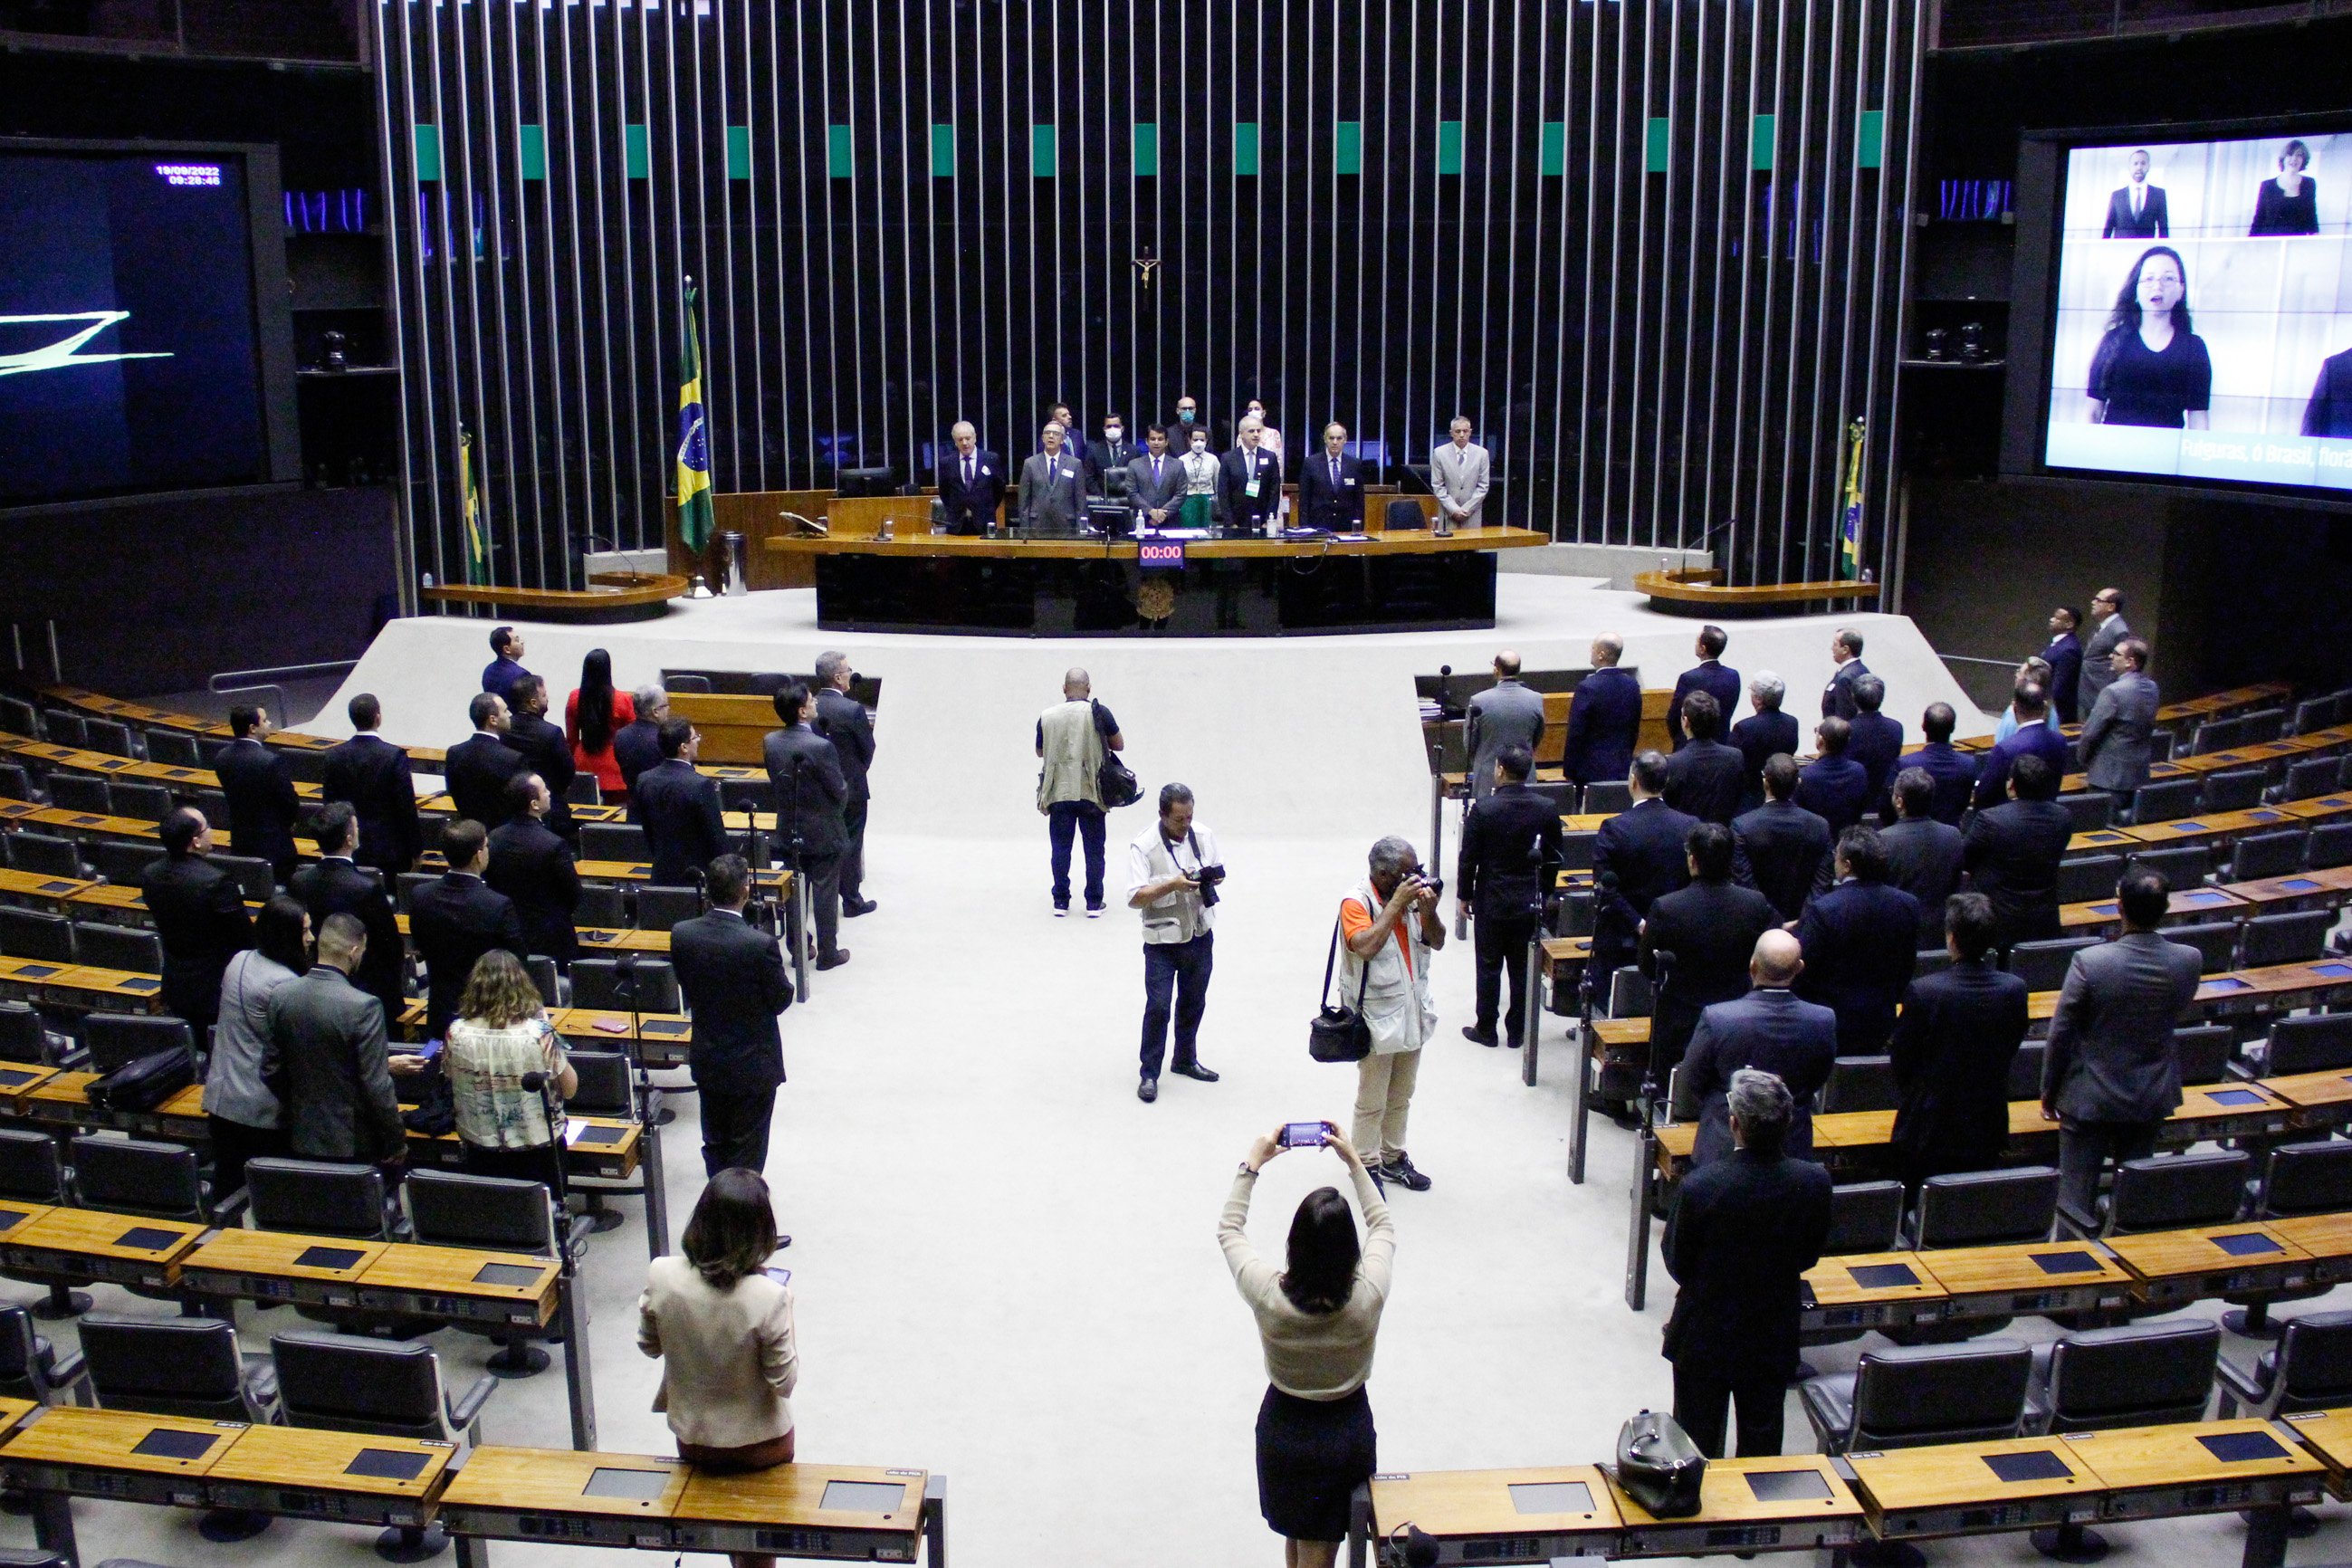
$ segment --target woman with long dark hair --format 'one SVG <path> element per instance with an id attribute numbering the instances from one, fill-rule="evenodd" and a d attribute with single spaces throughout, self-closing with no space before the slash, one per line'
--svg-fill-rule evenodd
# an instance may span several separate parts
<path id="1" fill-rule="evenodd" d="M 2168 246 L 2154 246 L 2144 251 L 2120 289 L 2090 368 L 2087 390 L 2093 424 L 2202 430 L 2209 427 L 2212 367 L 2205 344 L 2193 331 L 2187 295 L 2186 268 L 2179 253 Z"/>
<path id="2" fill-rule="evenodd" d="M 269 899 L 254 921 L 257 946 L 234 954 L 226 968 L 203 1097 L 215 1155 L 215 1192 L 225 1197 L 243 1185 L 245 1166 L 250 1158 L 286 1155 L 291 1148 L 277 1086 L 280 1069 L 268 1023 L 268 1003 L 275 992 L 310 970 L 311 931 L 307 910 L 289 894 L 280 891 Z"/>
<path id="3" fill-rule="evenodd" d="M 584 657 L 580 685 L 566 700 L 565 727 L 577 768 L 595 774 L 603 799 L 611 800 L 625 795 L 625 781 L 612 748 L 614 732 L 636 718 L 631 694 L 614 689 L 609 651 L 596 647 Z"/>
<path id="4" fill-rule="evenodd" d="M 1283 1270 L 1259 1258 L 1245 1229 L 1254 1185 L 1264 1164 L 1285 1151 L 1281 1131 L 1257 1139 L 1242 1163 L 1221 1217 L 1218 1237 L 1238 1287 L 1256 1319 L 1270 1383 L 1256 1422 L 1256 1455 L 1262 1516 L 1285 1540 L 1285 1568 L 1329 1568 L 1347 1532 L 1350 1495 L 1375 1470 L 1377 1436 L 1365 1389 L 1391 1277 L 1394 1235 L 1389 1213 L 1360 1155 L 1332 1123 L 1324 1122 L 1321 1139 L 1347 1165 L 1367 1235 L 1360 1246 L 1347 1201 L 1329 1185 L 1307 1194 L 1293 1216 Z"/>

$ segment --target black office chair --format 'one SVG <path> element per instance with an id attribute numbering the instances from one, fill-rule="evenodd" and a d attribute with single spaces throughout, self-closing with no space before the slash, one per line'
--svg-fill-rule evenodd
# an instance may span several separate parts
<path id="1" fill-rule="evenodd" d="M 88 1396 L 79 1389 L 87 1378 L 87 1363 L 79 1349 L 59 1356 L 51 1342 L 36 1331 L 30 1313 L 22 1306 L 0 1307 L 0 1394 L 48 1405 L 79 1401 Z"/>
<path id="2" fill-rule="evenodd" d="M 1921 1250 L 2039 1241 L 2049 1237 L 2059 1189 L 2059 1172 L 2048 1166 L 2025 1166 L 2012 1169 L 1937 1175 L 1923 1182 L 1913 1226 L 1913 1245 Z"/>
<path id="3" fill-rule="evenodd" d="M 574 1007 L 625 1011 L 632 1005 L 623 998 L 619 973 L 622 959 L 575 959 L 570 972 Z M 682 1000 L 672 964 L 667 960 L 638 958 L 633 965 L 635 988 L 635 1010 L 640 1013 L 673 1013 L 682 1010 Z"/>
<path id="4" fill-rule="evenodd" d="M 1423 530 L 1428 526 L 1427 514 L 1417 500 L 1401 498 L 1390 500 L 1383 510 L 1383 531 L 1391 532 Z"/>
<path id="5" fill-rule="evenodd" d="M 117 816 L 158 824 L 175 808 L 177 804 L 169 788 L 163 785 L 134 781 L 119 780 L 110 783 L 110 793 Z"/>
<path id="6" fill-rule="evenodd" d="M 554 958 L 542 954 L 531 954 L 524 960 L 525 967 L 546 1008 L 554 1009 L 562 1005 L 559 972 Z"/>
<path id="7" fill-rule="evenodd" d="M 145 873 L 162 856 L 162 851 L 153 844 L 124 839 L 99 838 L 87 844 L 90 867 L 97 876 L 109 883 L 135 888 L 141 886 Z"/>
<path id="8" fill-rule="evenodd" d="M 1950 968 L 1952 962 L 1948 948 L 1940 947 L 1920 951 L 1916 954 L 1914 975 L 1915 980 L 1943 973 Z"/>
<path id="9" fill-rule="evenodd" d="M 64 1168 L 58 1142 L 48 1134 L 29 1128 L 0 1128 L 0 1197 L 30 1204 L 58 1205 L 67 1202 Z M 65 1319 L 89 1309 L 91 1299 L 72 1287 L 90 1283 L 87 1277 L 63 1280 L 49 1277 L 11 1273 L 5 1277 L 44 1286 L 49 1293 L 35 1311 L 45 1320 Z"/>
<path id="10" fill-rule="evenodd" d="M 643 828 L 632 824 L 584 823 L 581 825 L 580 856 L 581 859 L 631 862 L 651 860 L 650 847 Z"/>
<path id="11" fill-rule="evenodd" d="M 2057 991 L 2063 986 L 2075 953 L 2101 945 L 2103 938 L 2088 937 L 2021 942 L 2011 950 L 2008 970 L 2024 980 L 2030 992 Z"/>
<path id="12" fill-rule="evenodd" d="M 1557 936 L 1591 936 L 1594 929 L 1596 903 L 1595 895 L 1591 890 L 1572 889 L 1559 893 L 1553 919 L 1551 934 Z"/>
<path id="13" fill-rule="evenodd" d="M 78 963 L 71 923 L 61 915 L 16 907 L 0 907 L 0 955 L 70 966 Z"/>
<path id="14" fill-rule="evenodd" d="M 2282 1323 L 2280 1342 L 2247 1368 L 2223 1356 L 2217 1366 L 2222 1391 L 2216 1418 L 2230 1419 L 2241 1413 L 2263 1418 L 2352 1403 L 2352 1311 L 2338 1310 L 2301 1315 Z"/>
<path id="15" fill-rule="evenodd" d="M 33 705 L 15 698 L 0 697 L 0 730 L 29 739 L 43 738 L 37 712 Z"/>
<path id="16" fill-rule="evenodd" d="M 621 929 L 628 926 L 625 889 L 620 884 L 584 880 L 581 885 L 581 899 L 573 912 L 576 926 L 591 929 Z"/>
<path id="17" fill-rule="evenodd" d="M 497 1378 L 483 1375 L 455 1399 L 445 1391 L 437 1355 L 428 1344 L 294 1330 L 272 1335 L 270 1346 L 281 1406 L 289 1426 L 480 1446 L 479 1414 L 497 1387 Z M 376 1553 L 388 1562 L 415 1564 L 437 1555 L 448 1546 L 446 1533 L 437 1522 L 429 1526 L 391 1526 L 383 1531 L 375 1543 Z"/>
<path id="18" fill-rule="evenodd" d="M 163 729 L 151 729 L 146 731 L 145 740 L 148 762 L 165 766 L 196 768 L 205 765 L 195 737 L 181 731 Z"/>
<path id="19" fill-rule="evenodd" d="M 2232 920 L 2163 928 L 2162 933 L 2166 940 L 2196 948 L 2200 955 L 2200 972 L 2208 974 L 2221 973 L 2233 967 L 2240 931 L 2238 923 Z"/>
<path id="20" fill-rule="evenodd" d="M 2089 789 L 2060 796 L 2059 803 L 2069 814 L 2071 832 L 2079 833 L 2104 829 L 2113 826 L 2114 798 L 2105 791 Z"/>
<path id="21" fill-rule="evenodd" d="M 440 873 L 410 871 L 397 874 L 395 879 L 394 899 L 400 913 L 413 913 L 413 895 L 418 888 L 438 882 L 443 879 Z"/>
<path id="22" fill-rule="evenodd" d="M 113 806 L 105 779 L 57 771 L 49 779 L 49 795 L 51 806 L 60 810 L 105 816 L 113 815 Z"/>
<path id="23" fill-rule="evenodd" d="M 666 675 L 664 684 L 666 690 L 671 694 L 683 693 L 709 694 L 712 689 L 711 681 L 707 676 L 677 673 Z"/>
<path id="24" fill-rule="evenodd" d="M 650 931 L 667 931 L 682 921 L 698 918 L 704 912 L 703 898 L 699 889 L 647 885 L 637 888 L 635 894 L 636 929 Z"/>
<path id="25" fill-rule="evenodd" d="M 2006 1086 L 2006 1098 L 2011 1101 L 2039 1099 L 2047 1043 L 2040 1040 L 2022 1041 L 2011 1059 Z"/>
<path id="26" fill-rule="evenodd" d="M 2249 1047 L 2247 1078 L 2284 1077 L 2310 1072 L 2352 1070 L 2352 1014 L 2309 1014 L 2279 1017 L 2273 1022 L 2269 1038 L 2258 1054 Z"/>
<path id="27" fill-rule="evenodd" d="M 593 773 L 582 771 L 575 773 L 565 793 L 565 799 L 569 804 L 594 805 L 602 804 L 601 787 L 599 780 Z"/>
<path id="28" fill-rule="evenodd" d="M 2289 802 L 2305 800 L 2332 793 L 2337 786 L 2342 772 L 2343 759 L 2332 756 L 2305 759 L 2288 763 L 2282 798 Z"/>
<path id="29" fill-rule="evenodd" d="M 2058 868 L 2056 893 L 2061 904 L 2095 901 L 2114 899 L 2125 868 L 2121 855 L 2099 854 L 2063 858 Z"/>
<path id="30" fill-rule="evenodd" d="M 109 1013 L 92 1013 L 85 1018 L 83 1038 L 91 1058 L 91 1069 L 106 1074 L 157 1052 L 177 1049 L 194 1051 L 193 1028 L 183 1019 L 168 1016 Z"/>
<path id="31" fill-rule="evenodd" d="M 233 1322 L 214 1318 L 142 1319 L 90 1312 L 79 1323 L 81 1351 L 88 1363 L 89 1386 L 100 1407 L 230 1423 L 269 1424 L 277 1417 L 276 1373 L 266 1357 L 243 1355 Z M 272 1516 L 247 1510 L 215 1510 L 205 1515 L 198 1529 L 205 1538 L 219 1543 L 247 1540 L 268 1528 Z"/>
<path id="32" fill-rule="evenodd" d="M 628 1057 L 618 1053 L 597 1051 L 572 1051 L 567 1058 L 578 1078 L 575 1091 L 565 1103 L 567 1110 L 580 1115 L 616 1119 L 658 1121 L 662 1114 L 664 1090 L 648 1082 L 642 1108 L 637 1101 Z M 597 1177 L 572 1175 L 566 1180 L 570 1194 L 584 1200 L 584 1215 L 599 1232 L 617 1228 L 624 1221 L 623 1214 L 606 1205 L 606 1198 L 642 1194 L 644 1187 Z"/>
<path id="33" fill-rule="evenodd" d="M 1631 784 L 1622 779 L 1591 782 L 1583 786 L 1582 813 L 1589 815 L 1622 813 L 1632 808 Z"/>
<path id="34" fill-rule="evenodd" d="M 722 811 L 730 812 L 757 812 L 773 810 L 771 787 L 764 778 L 755 779 L 722 779 L 719 781 Z"/>
<path id="35" fill-rule="evenodd" d="M 68 1147 L 70 1174 L 66 1188 L 75 1206 L 196 1224 L 209 1224 L 215 1217 L 210 1204 L 210 1188 L 202 1179 L 196 1151 L 186 1145 L 91 1133 L 74 1136 Z M 157 1299 L 176 1300 L 171 1292 L 161 1292 Z"/>
<path id="36" fill-rule="evenodd" d="M 2104 1216 L 2083 1214 L 2062 1203 L 2058 1211 L 2062 1232 L 2081 1237 L 2120 1236 L 2231 1223 L 2241 1215 L 2246 1198 L 2246 1184 L 2252 1170 L 2252 1155 L 2242 1151 L 2157 1155 L 2119 1163 Z"/>
<path id="37" fill-rule="evenodd" d="M 2352 1207 L 2352 1143 L 2331 1138 L 2325 1142 L 2282 1144 L 2269 1151 L 2265 1174 L 2249 1215 L 2256 1220 L 2332 1213 Z M 2269 1307 L 2281 1301 L 2314 1299 L 2327 1294 L 2336 1285 L 2333 1279 L 2318 1279 L 2303 1287 L 2228 1295 L 2234 1309 L 2223 1314 L 2222 1321 L 2231 1331 L 2256 1338 L 2274 1337 L 2279 1330 L 2269 1320 Z"/>
<path id="38" fill-rule="evenodd" d="M 0 798 L 36 804 L 42 799 L 42 794 L 36 791 L 31 774 L 23 765 L 11 762 L 0 762 Z"/>
<path id="39" fill-rule="evenodd" d="M 1525 786 L 1533 794 L 1549 803 L 1557 812 L 1562 815 L 1570 815 L 1575 811 L 1576 787 L 1568 782 L 1541 782 L 1531 778 Z"/>
<path id="40" fill-rule="evenodd" d="M 147 974 L 160 974 L 163 964 L 162 939 L 155 931 L 100 922 L 82 921 L 74 923 L 75 945 L 80 963 L 88 966 Z"/>
<path id="41" fill-rule="evenodd" d="M 2326 869 L 2352 863 L 2352 822 L 2319 824 L 2312 829 L 2306 850 L 2306 868 L 2312 869 Z M 2347 771 L 2352 771 L 2352 758 L 2347 758 Z"/>
<path id="42" fill-rule="evenodd" d="M 237 880 L 244 899 L 251 902 L 265 902 L 277 892 L 274 871 L 269 862 L 264 859 L 238 855 L 214 854 L 207 858 L 214 867 Z"/>
<path id="43" fill-rule="evenodd" d="M 2301 700 L 2294 705 L 2290 731 L 2298 736 L 2332 727 L 2335 722 L 2336 700 L 2331 694 Z"/>
<path id="44" fill-rule="evenodd" d="M 417 1170 L 405 1184 L 410 1228 L 419 1244 L 466 1247 L 542 1257 L 575 1266 L 594 1227 L 592 1222 L 557 1214 L 551 1193 L 540 1183 L 442 1171 Z M 527 1331 L 513 1325 L 457 1325 L 495 1340 L 502 1348 L 485 1363 L 490 1373 L 500 1378 L 527 1378 L 546 1369 L 550 1357 L 529 1341 L 560 1335 L 560 1326 Z"/>
<path id="45" fill-rule="evenodd" d="M 1897 1180 L 1843 1184 L 1832 1189 L 1830 1233 L 1822 1247 L 1822 1256 L 1832 1257 L 1895 1250 L 1905 1206 L 1905 1188 Z"/>
<path id="46" fill-rule="evenodd" d="M 1560 868 L 1564 870 L 1591 870 L 1595 863 L 1595 847 L 1598 836 L 1597 830 L 1578 830 L 1562 832 Z"/>
<path id="47" fill-rule="evenodd" d="M 2289 714 L 2287 709 L 2273 708 L 2250 712 L 2240 716 L 2241 738 L 2237 743 L 2242 745 L 2261 743 L 2280 739 L 2285 733 Z"/>
<path id="48" fill-rule="evenodd" d="M 2203 776 L 2198 811 L 2208 814 L 2248 809 L 2261 805 L 2267 782 L 2267 770 L 2259 767 L 2213 772 Z"/>
<path id="49" fill-rule="evenodd" d="M 2236 841 L 2223 879 L 2230 882 L 2242 882 L 2292 875 L 2303 868 L 2309 831 L 2298 826 L 2292 829 L 2246 837 Z"/>
<path id="50" fill-rule="evenodd" d="M 2250 968 L 2316 961 L 2324 954 L 2326 937 L 2336 921 L 2336 910 L 2317 910 L 2257 917 L 2244 922 L 2239 958 L 2240 967 Z"/>
<path id="51" fill-rule="evenodd" d="M 2029 1347 L 2018 1341 L 1995 1338 L 1959 1344 L 1904 1347 L 1864 1352 L 1854 1373 L 1814 1377 L 1801 1385 L 1801 1401 L 1822 1454 L 2015 1437 L 2023 1425 L 2032 1362 Z"/>
<path id="52" fill-rule="evenodd" d="M 2191 816 L 2200 808 L 2202 781 L 2192 777 L 2142 785 L 2133 793 L 2132 819 L 2136 825 L 2142 825 Z"/>
<path id="53" fill-rule="evenodd" d="M 87 738 L 79 714 L 55 709 L 44 710 L 42 719 L 47 738 L 53 744 L 83 750 L 87 749 Z"/>
<path id="54" fill-rule="evenodd" d="M 2033 1350 L 2033 1379 L 2029 1394 L 2029 1426 L 2038 1433 L 2062 1434 L 2200 1420 L 2211 1395 L 2220 1350 L 2220 1330 L 2210 1321 L 2174 1321 L 2076 1331 Z M 2088 1527 L 2072 1522 L 2032 1531 L 2032 1542 L 2042 1554 L 2069 1563 L 2096 1561 L 2107 1552 L 2107 1542 Z"/>
<path id="55" fill-rule="evenodd" d="M 395 1239 L 398 1210 L 390 1202 L 382 1171 L 374 1165 L 271 1157 L 248 1160 L 246 1174 L 253 1223 L 259 1229 L 377 1241 Z"/>
<path id="56" fill-rule="evenodd" d="M 136 758 L 139 754 L 131 729 L 121 721 L 87 716 L 83 721 L 84 733 L 89 749 L 116 756 Z"/>
<path id="57" fill-rule="evenodd" d="M 2228 1025 L 2202 1025 L 2174 1027 L 2173 1054 L 2183 1085 L 2219 1083 L 2232 1071 L 2231 1055 L 2236 1044 L 2234 1033 Z"/>
<path id="58" fill-rule="evenodd" d="M 1820 1109 L 1822 1113 L 1887 1110 L 1895 1110 L 1899 1102 L 1890 1056 L 1880 1055 L 1840 1058 L 1833 1062 L 1820 1096 Z"/>
<path id="59" fill-rule="evenodd" d="M 2202 884 L 2210 869 L 2210 850 L 2203 845 L 2188 845 L 2167 848 L 2134 852 L 2127 857 L 2127 869 L 2155 869 L 2164 875 L 2171 888 L 2176 891 Z"/>
<path id="60" fill-rule="evenodd" d="M 1654 983 L 1636 967 L 1627 964 L 1617 969 L 1612 974 L 1608 991 L 1608 1016 L 1612 1018 L 1644 1017 L 1654 1016 L 1655 990 Z"/>

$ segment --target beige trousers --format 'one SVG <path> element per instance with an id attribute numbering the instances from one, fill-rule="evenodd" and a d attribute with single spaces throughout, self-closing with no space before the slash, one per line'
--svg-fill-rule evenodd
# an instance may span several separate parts
<path id="1" fill-rule="evenodd" d="M 1404 1152 L 1407 1120 L 1423 1052 L 1417 1047 L 1409 1051 L 1370 1054 L 1359 1062 L 1359 1087 L 1352 1133 L 1353 1144 L 1367 1163 L 1386 1163 Z"/>

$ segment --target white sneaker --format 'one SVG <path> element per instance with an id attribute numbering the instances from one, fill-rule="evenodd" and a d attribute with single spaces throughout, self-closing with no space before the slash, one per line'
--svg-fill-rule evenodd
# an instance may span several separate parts
<path id="1" fill-rule="evenodd" d="M 1055 918 L 1066 918 L 1069 912 L 1067 906 L 1055 906 L 1053 912 Z"/>
<path id="2" fill-rule="evenodd" d="M 1091 920 L 1103 918 L 1104 909 L 1099 906 L 1089 906 L 1087 910 L 1087 918 Z"/>

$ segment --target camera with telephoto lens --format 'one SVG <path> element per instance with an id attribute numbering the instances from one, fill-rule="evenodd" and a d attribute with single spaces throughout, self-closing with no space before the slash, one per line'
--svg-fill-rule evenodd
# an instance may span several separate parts
<path id="1" fill-rule="evenodd" d="M 1221 865 L 1202 865 L 1191 874 L 1204 907 L 1213 907 L 1219 901 L 1217 886 L 1226 876 L 1225 868 Z"/>

